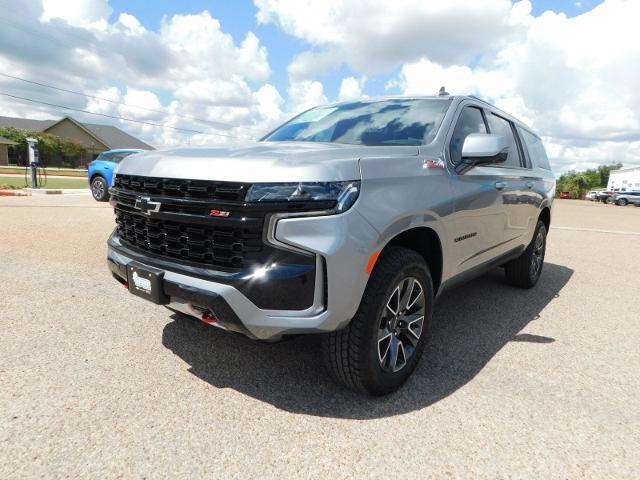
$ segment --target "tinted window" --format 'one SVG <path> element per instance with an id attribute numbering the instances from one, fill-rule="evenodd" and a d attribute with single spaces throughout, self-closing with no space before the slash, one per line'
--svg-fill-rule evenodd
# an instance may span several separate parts
<path id="1" fill-rule="evenodd" d="M 486 127 L 482 113 L 480 109 L 473 107 L 465 107 L 462 111 L 456 123 L 450 143 L 450 153 L 451 159 L 454 164 L 460 163 L 461 159 L 462 149 L 464 141 L 469 134 L 476 133 L 487 133 Z"/>
<path id="2" fill-rule="evenodd" d="M 541 139 L 528 131 L 518 127 L 520 135 L 525 144 L 530 156 L 537 167 L 548 170 L 551 170 L 551 168 Z"/>
<path id="3" fill-rule="evenodd" d="M 120 163 L 122 159 L 136 152 L 113 152 L 111 153 L 101 153 L 97 158 L 97 160 L 103 160 L 112 162 L 116 163 Z"/>
<path id="4" fill-rule="evenodd" d="M 489 126 L 491 133 L 502 135 L 506 138 L 509 147 L 507 160 L 498 166 L 513 167 L 520 167 L 522 166 L 518 144 L 515 138 L 511 123 L 505 119 L 494 114 L 490 114 L 488 117 Z"/>
<path id="5" fill-rule="evenodd" d="M 280 127 L 262 140 L 266 141 L 294 141 L 327 142 L 367 145 L 420 145 L 432 140 L 450 103 L 449 99 L 425 99 L 421 100 L 394 100 L 367 102 L 355 102 L 316 108 L 299 115 Z"/>

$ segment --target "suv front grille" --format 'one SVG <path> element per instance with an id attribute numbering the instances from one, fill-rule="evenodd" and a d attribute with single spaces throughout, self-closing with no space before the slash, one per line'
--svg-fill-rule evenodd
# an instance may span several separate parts
<path id="1" fill-rule="evenodd" d="M 213 224 L 210 226 L 157 219 L 116 208 L 116 218 L 117 230 L 120 240 L 133 246 L 166 257 L 224 268 L 241 269 L 257 262 L 263 249 L 262 236 L 262 226 L 255 228 L 239 228 L 218 226 Z"/>
<path id="2" fill-rule="evenodd" d="M 250 184 L 231 182 L 173 179 L 125 175 L 116 175 L 112 191 L 112 203 L 115 208 L 117 234 L 124 245 L 147 251 L 162 257 L 228 271 L 238 271 L 260 262 L 267 247 L 262 240 L 262 232 L 265 212 L 249 208 L 243 201 Z M 142 197 L 161 204 L 159 210 L 148 215 L 136 208 L 136 199 Z M 228 217 L 218 218 L 209 215 L 214 208 L 230 212 Z"/>
<path id="3" fill-rule="evenodd" d="M 117 174 L 110 193 L 116 216 L 116 233 L 123 246 L 134 249 L 191 266 L 236 273 L 252 267 L 275 263 L 313 263 L 313 254 L 305 255 L 274 247 L 263 240 L 263 231 L 268 214 L 279 212 L 298 212 L 333 208 L 335 201 L 318 202 L 248 203 L 244 201 L 245 195 L 251 184 L 215 181 L 171 179 L 125 175 Z M 216 210 L 226 212 L 226 216 L 217 216 L 212 213 Z M 154 205 L 150 212 L 148 205 Z"/>
<path id="4" fill-rule="evenodd" d="M 294 251 L 272 245 L 264 240 L 263 232 L 270 214 L 282 212 L 319 211 L 332 208 L 336 202 L 300 202 L 248 203 L 244 201 L 245 193 L 252 184 L 212 181 L 171 179 L 123 175 L 116 175 L 110 194 L 116 217 L 116 229 L 108 245 L 133 261 L 142 263 L 151 267 L 232 285 L 259 308 L 273 310 L 304 310 L 312 305 L 315 297 L 316 257 L 313 253 Z M 252 281 L 252 272 L 259 267 L 269 267 L 268 281 Z"/>
<path id="5" fill-rule="evenodd" d="M 182 199 L 198 199 L 237 202 L 243 202 L 250 184 L 231 182 L 158 178 L 128 175 L 117 175 L 112 188 L 120 190 L 125 190 L 132 193 L 153 196 L 164 196 Z"/>

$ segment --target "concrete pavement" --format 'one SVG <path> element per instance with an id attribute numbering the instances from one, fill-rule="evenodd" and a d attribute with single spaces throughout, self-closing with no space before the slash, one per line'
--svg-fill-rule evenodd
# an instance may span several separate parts
<path id="1" fill-rule="evenodd" d="M 348 478 L 638 478 L 640 470 L 640 339 L 639 328 L 640 241 L 636 236 L 583 229 L 640 232 L 640 208 L 611 206 L 575 201 L 557 201 L 552 220 L 552 227 L 543 275 L 538 287 L 524 292 L 507 286 L 499 269 L 438 299 L 431 343 L 413 377 L 397 394 L 377 400 L 355 395 L 332 383 L 324 372 L 314 336 L 273 344 L 256 343 L 180 316 L 128 294 L 110 276 L 105 264 L 105 241 L 113 226 L 112 208 L 84 196 L 0 197 L 0 478 Z"/>

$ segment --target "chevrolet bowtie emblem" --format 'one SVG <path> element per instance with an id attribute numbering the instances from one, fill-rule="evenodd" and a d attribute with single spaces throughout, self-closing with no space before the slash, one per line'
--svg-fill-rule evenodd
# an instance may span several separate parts
<path id="1" fill-rule="evenodd" d="M 159 212 L 161 206 L 161 202 L 155 202 L 151 201 L 149 197 L 137 197 L 135 203 L 135 208 L 139 209 L 143 214 L 149 215 L 153 212 Z"/>

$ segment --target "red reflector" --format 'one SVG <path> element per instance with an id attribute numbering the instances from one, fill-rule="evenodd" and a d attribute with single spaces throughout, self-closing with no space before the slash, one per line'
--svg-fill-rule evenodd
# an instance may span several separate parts
<path id="1" fill-rule="evenodd" d="M 206 312 L 202 315 L 201 319 L 204 323 L 211 324 L 217 323 L 218 321 L 216 317 L 214 317 L 211 313 L 207 312 Z"/>
<path id="2" fill-rule="evenodd" d="M 365 271 L 369 274 L 371 274 L 381 252 L 377 251 L 372 254 L 369 260 L 365 269 Z"/>
<path id="3" fill-rule="evenodd" d="M 128 290 L 129 289 L 129 285 L 126 281 L 124 284 L 123 282 L 123 287 Z"/>

